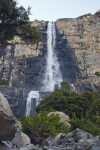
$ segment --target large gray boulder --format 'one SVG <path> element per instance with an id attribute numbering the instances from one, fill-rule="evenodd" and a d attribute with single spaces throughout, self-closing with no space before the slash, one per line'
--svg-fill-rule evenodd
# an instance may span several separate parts
<path id="1" fill-rule="evenodd" d="M 14 138 L 16 132 L 15 119 L 12 112 L 8 102 L 6 98 L 5 98 L 1 92 L 0 93 L 0 140 L 4 141 L 11 140 Z"/>
<path id="2" fill-rule="evenodd" d="M 25 146 L 30 144 L 31 143 L 30 139 L 27 135 L 20 131 L 17 131 L 15 135 L 15 137 L 11 142 L 15 147 L 20 148 L 25 147 Z"/>
<path id="3" fill-rule="evenodd" d="M 92 138 L 93 136 L 91 134 L 84 131 L 78 128 L 72 132 L 72 137 L 74 138 L 75 142 L 77 142 L 82 139 L 86 140 Z"/>

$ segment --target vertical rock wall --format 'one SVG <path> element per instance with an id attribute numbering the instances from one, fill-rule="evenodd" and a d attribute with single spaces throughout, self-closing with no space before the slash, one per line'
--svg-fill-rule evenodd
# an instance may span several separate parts
<path id="1" fill-rule="evenodd" d="M 96 72 L 100 73 L 100 12 L 97 12 L 97 13 L 93 15 L 89 14 L 73 19 L 69 18 L 65 19 L 58 19 L 56 22 L 58 33 L 57 43 L 59 51 L 61 50 L 63 52 L 60 52 L 66 55 L 65 62 L 66 62 L 66 66 L 63 59 L 59 58 L 60 62 L 61 60 L 61 65 L 63 68 L 63 72 L 64 78 L 68 80 L 69 82 L 73 82 L 75 85 L 77 90 L 81 92 L 88 91 L 96 90 L 97 86 L 100 86 L 100 76 L 95 75 Z"/>
<path id="2" fill-rule="evenodd" d="M 11 41 L 11 44 L 7 46 L 4 46 L 0 47 L 0 80 L 4 79 L 9 81 L 9 86 L 0 85 L 0 91 L 2 91 L 2 92 L 8 100 L 13 111 L 15 116 L 20 117 L 21 117 L 25 114 L 26 108 L 26 101 L 28 94 L 31 90 L 40 90 L 44 76 L 45 69 L 46 63 L 46 58 L 45 60 L 47 48 L 46 42 L 47 44 L 47 37 L 46 33 L 47 29 L 47 22 L 43 21 L 39 21 L 35 20 L 36 21 L 32 22 L 32 25 L 37 26 L 39 26 L 43 36 L 41 41 L 33 45 L 27 45 L 21 41 L 18 37 L 15 37 L 13 41 Z M 32 104 L 33 109 L 35 107 L 33 103 Z"/>

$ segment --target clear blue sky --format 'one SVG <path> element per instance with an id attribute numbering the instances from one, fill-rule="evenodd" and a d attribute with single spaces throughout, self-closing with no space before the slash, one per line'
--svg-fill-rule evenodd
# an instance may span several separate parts
<path id="1" fill-rule="evenodd" d="M 83 15 L 87 13 L 91 13 L 94 14 L 99 8 L 100 10 L 100 0 L 17 0 L 21 6 L 22 4 L 26 9 L 29 6 L 33 8 L 31 9 L 32 15 L 30 16 L 30 20 L 33 21 L 34 19 L 50 21 L 55 21 L 56 19 L 63 18 L 75 18 L 79 16 Z"/>

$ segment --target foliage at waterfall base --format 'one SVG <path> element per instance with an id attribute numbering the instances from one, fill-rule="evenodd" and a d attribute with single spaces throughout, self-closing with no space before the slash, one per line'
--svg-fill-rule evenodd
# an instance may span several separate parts
<path id="1" fill-rule="evenodd" d="M 72 92 L 71 93 L 67 87 L 67 90 L 64 86 L 59 89 L 57 89 L 52 93 L 44 98 L 37 107 L 36 110 L 39 113 L 43 111 L 51 110 L 56 111 L 61 111 L 70 116 L 71 120 L 71 129 L 69 130 L 75 130 L 73 129 L 79 128 L 84 130 L 94 135 L 100 135 L 100 90 L 99 88 L 97 92 L 91 93 L 85 92 L 85 93 L 80 95 L 74 91 Z"/>
<path id="2" fill-rule="evenodd" d="M 44 111 L 44 112 L 41 113 L 34 116 L 35 117 L 28 116 L 27 118 L 23 118 L 21 121 L 22 123 L 23 131 L 27 134 L 28 134 L 34 144 L 41 144 L 44 139 L 50 136 L 53 137 L 55 137 L 58 133 L 65 132 L 69 129 L 63 124 L 65 123 L 60 122 L 60 119 L 58 115 L 53 115 L 53 114 L 49 116 L 48 117 L 48 113 Z"/>

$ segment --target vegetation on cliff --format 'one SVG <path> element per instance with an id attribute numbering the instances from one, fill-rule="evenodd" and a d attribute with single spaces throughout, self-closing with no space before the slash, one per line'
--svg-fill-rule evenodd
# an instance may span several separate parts
<path id="1" fill-rule="evenodd" d="M 41 34 L 38 27 L 32 27 L 29 21 L 29 15 L 31 14 L 30 12 L 30 8 L 29 6 L 27 10 L 22 6 L 18 7 L 17 2 L 14 0 L 0 0 L 0 44 L 4 44 L 8 43 L 8 40 L 12 40 L 16 34 L 18 36 L 28 44 L 30 43 L 34 44 L 36 42 L 41 39 Z"/>

